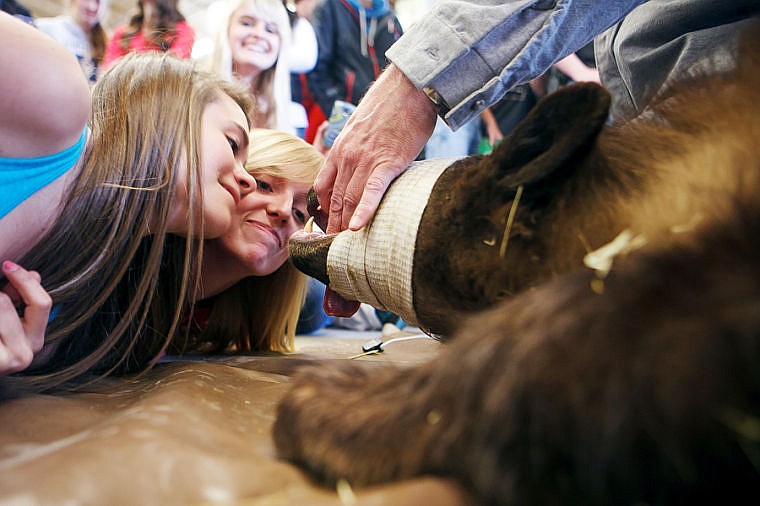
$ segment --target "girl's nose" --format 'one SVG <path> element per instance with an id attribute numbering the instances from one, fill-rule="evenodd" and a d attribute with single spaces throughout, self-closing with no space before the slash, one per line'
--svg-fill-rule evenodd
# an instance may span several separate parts
<path id="1" fill-rule="evenodd" d="M 255 178 L 244 169 L 241 164 L 236 170 L 235 173 L 235 178 L 240 188 L 241 192 L 241 198 L 250 193 L 256 190 L 257 184 Z"/>
<path id="2" fill-rule="evenodd" d="M 277 195 L 270 199 L 268 207 L 268 213 L 272 216 L 276 217 L 284 222 L 291 216 L 291 212 L 293 199 L 291 195 L 287 193 L 282 193 L 284 194 Z"/>

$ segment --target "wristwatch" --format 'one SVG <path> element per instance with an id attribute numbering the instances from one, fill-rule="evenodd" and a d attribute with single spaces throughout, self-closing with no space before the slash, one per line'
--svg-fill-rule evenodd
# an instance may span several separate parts
<path id="1" fill-rule="evenodd" d="M 427 86 L 423 88 L 423 91 L 429 99 L 437 108 L 439 116 L 444 117 L 450 111 L 450 107 L 436 89 L 431 86 Z"/>

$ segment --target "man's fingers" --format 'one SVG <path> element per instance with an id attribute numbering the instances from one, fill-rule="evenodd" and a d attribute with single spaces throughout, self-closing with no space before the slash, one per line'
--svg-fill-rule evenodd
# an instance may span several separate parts
<path id="1" fill-rule="evenodd" d="M 348 229 L 354 231 L 358 231 L 368 224 L 370 220 L 373 216 L 380 202 L 364 201 L 364 198 L 354 211 L 353 215 L 349 216 Z"/>
<path id="2" fill-rule="evenodd" d="M 317 195 L 320 204 L 324 210 L 328 210 L 331 196 L 336 178 L 337 170 L 337 165 L 328 155 L 314 182 L 313 187 Z"/>
<path id="3" fill-rule="evenodd" d="M 376 176 L 375 173 L 383 174 L 385 171 L 381 168 L 373 168 L 366 165 L 358 166 L 350 173 L 346 170 L 345 174 L 351 176 L 347 178 L 340 177 L 336 180 L 330 203 L 330 215 L 327 233 L 337 233 L 349 228 L 349 223 L 370 181 L 377 185 L 382 176 Z M 369 217 L 373 214 L 374 209 L 370 209 Z M 382 196 L 383 188 L 377 202 Z"/>
<path id="4" fill-rule="evenodd" d="M 350 214 L 344 212 L 343 221 L 345 228 L 355 231 L 367 225 L 367 224 L 375 213 L 388 187 L 403 169 L 398 169 L 379 167 L 378 166 L 361 187 L 356 188 L 356 193 L 361 192 L 361 198 Z"/>
<path id="5" fill-rule="evenodd" d="M 329 197 L 329 210 L 327 234 L 337 233 L 347 228 L 348 218 L 344 221 L 342 217 L 348 213 L 352 214 L 360 199 L 363 186 L 366 181 L 368 172 L 370 168 L 353 162 L 349 156 L 341 160 L 341 165 L 336 174 Z M 353 190 L 358 184 L 359 191 Z"/>
<path id="6" fill-rule="evenodd" d="M 343 196 L 341 209 L 335 212 L 335 221 L 339 224 L 339 228 L 336 232 L 348 229 L 349 222 L 361 199 L 361 189 L 357 190 L 356 189 L 348 188 Z"/>

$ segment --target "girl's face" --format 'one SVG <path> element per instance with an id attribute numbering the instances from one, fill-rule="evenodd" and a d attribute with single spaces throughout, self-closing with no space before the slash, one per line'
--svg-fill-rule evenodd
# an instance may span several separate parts
<path id="1" fill-rule="evenodd" d="M 248 70 L 252 72 L 262 72 L 274 66 L 278 58 L 280 47 L 280 34 L 276 23 L 264 18 L 261 13 L 257 12 L 255 5 L 245 4 L 232 14 L 228 35 L 233 63 L 238 72 Z"/>
<path id="2" fill-rule="evenodd" d="M 243 168 L 247 158 L 248 140 L 246 117 L 239 105 L 228 95 L 220 93 L 218 99 L 206 105 L 202 116 L 201 141 L 201 179 L 199 183 L 203 197 L 204 238 L 218 237 L 230 230 L 237 207 L 243 198 L 256 189 L 256 180 Z M 172 212 L 169 218 L 169 232 L 181 235 L 186 234 L 188 215 L 188 195 L 186 163 L 181 163 L 177 182 L 178 186 Z M 196 216 L 197 223 L 201 216 Z"/>
<path id="3" fill-rule="evenodd" d="M 99 14 L 100 0 L 74 0 L 73 7 L 73 19 L 81 26 L 91 28 L 99 21 Z"/>
<path id="4" fill-rule="evenodd" d="M 256 175 L 257 188 L 242 199 L 237 209 L 232 227 L 229 232 L 218 239 L 221 247 L 228 252 L 232 262 L 248 276 L 265 276 L 275 272 L 288 258 L 287 241 L 294 232 L 303 227 L 308 216 L 306 206 L 306 195 L 310 188 L 309 184 L 292 182 L 286 179 L 266 174 Z"/>

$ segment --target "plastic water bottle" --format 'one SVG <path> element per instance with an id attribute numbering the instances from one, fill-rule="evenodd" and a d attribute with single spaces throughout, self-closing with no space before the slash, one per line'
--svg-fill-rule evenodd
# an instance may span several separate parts
<path id="1" fill-rule="evenodd" d="M 336 138 L 346 123 L 351 114 L 353 113 L 356 108 L 353 104 L 340 100 L 336 100 L 334 103 L 323 138 L 324 147 L 331 148 Z"/>

